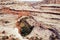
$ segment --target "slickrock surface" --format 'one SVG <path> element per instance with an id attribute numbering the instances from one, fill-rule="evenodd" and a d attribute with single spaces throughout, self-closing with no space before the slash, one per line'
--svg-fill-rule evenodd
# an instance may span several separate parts
<path id="1" fill-rule="evenodd" d="M 40 2 L 32 2 L 34 3 L 30 2 L 18 2 L 14 1 L 16 2 L 13 1 L 8 4 L 8 2 L 1 2 L 2 4 L 0 6 L 0 39 L 3 40 L 4 38 L 4 36 L 8 36 L 7 39 L 8 40 L 16 39 L 17 40 L 21 40 L 19 39 L 24 40 L 60 40 L 60 7 L 59 0 L 58 1 L 56 0 L 50 0 L 52 1 L 48 0 L 50 1 L 47 0 L 46 1 Z M 24 36 L 21 36 L 21 30 L 23 30 L 19 28 L 21 28 L 21 26 L 25 26 L 24 25 L 23 23 L 27 23 L 28 26 L 28 24 L 30 25 L 34 28 L 32 30 L 28 35 Z M 22 25 L 21 24 L 20 20 L 23 19 L 23 21 Z M 26 21 L 25 19 L 26 17 Z M 13 37 L 10 37 L 11 36 Z"/>

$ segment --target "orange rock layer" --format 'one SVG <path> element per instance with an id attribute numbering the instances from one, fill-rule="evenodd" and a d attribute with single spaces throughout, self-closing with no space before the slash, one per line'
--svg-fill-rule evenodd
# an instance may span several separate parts
<path id="1" fill-rule="evenodd" d="M 30 14 L 30 12 L 26 11 L 28 12 L 21 10 L 16 10 L 5 7 L 5 8 L 0 9 L 0 12 L 8 14 L 15 14 L 19 16 L 17 17 L 25 16 L 29 16 Z"/>

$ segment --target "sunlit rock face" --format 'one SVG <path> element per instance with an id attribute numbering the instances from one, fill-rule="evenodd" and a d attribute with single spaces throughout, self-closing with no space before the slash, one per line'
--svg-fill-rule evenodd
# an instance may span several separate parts
<path id="1" fill-rule="evenodd" d="M 26 36 L 24 38 L 28 38 L 29 40 L 35 40 L 36 39 L 36 40 L 60 40 L 60 9 L 59 8 L 60 8 L 59 4 L 60 5 L 59 3 L 60 3 L 60 2 L 58 2 L 59 0 L 58 1 L 57 0 L 46 0 L 41 3 L 40 2 L 21 2 L 19 1 L 19 2 L 15 2 L 19 0 L 14 0 L 14 3 L 13 3 L 13 1 L 12 2 L 10 2 L 11 0 L 10 1 L 6 0 L 6 2 L 5 2 L 5 0 L 4 1 L 2 0 L 3 1 L 3 4 L 2 5 L 0 5 L 0 9 L 4 7 L 10 7 L 4 10 L 2 10 L 3 11 L 3 13 L 7 13 L 7 14 L 3 14 L 4 15 L 0 14 L 0 34 L 1 36 L 8 35 L 8 36 L 10 35 L 13 34 L 13 36 L 14 38 L 20 38 L 22 40 L 23 39 L 22 36 L 18 33 L 18 28 L 16 28 L 17 17 L 18 18 L 18 16 L 17 15 L 13 15 L 13 13 L 16 13 L 16 10 L 25 10 L 26 11 L 27 9 L 28 13 L 30 13 L 30 16 L 32 16 L 35 20 L 31 19 L 30 18 L 26 20 L 31 26 L 34 26 L 33 30 L 31 32 L 29 35 Z M 17 11 L 17 13 L 19 13 L 18 15 L 19 15 L 19 17 L 22 17 L 20 15 L 24 15 L 25 13 L 27 13 L 27 12 L 24 12 L 22 11 L 22 12 L 19 12 Z M 9 10 L 9 8 L 13 9 L 12 11 L 11 10 Z M 6 5 L 8 3 L 8 5 Z M 11 13 L 10 15 L 9 13 Z M 23 17 L 24 19 L 25 17 Z M 18 21 L 20 21 L 20 19 Z M 6 3 L 4 4 L 4 3 Z M 16 3 L 14 4 L 14 3 Z M 56 4 L 56 3 L 58 3 Z M 47 4 L 45 5 L 45 4 Z M 1 10 L 0 11 L 1 12 Z M 13 10 L 15 10 L 13 11 Z M 32 11 L 34 11 L 32 12 Z M 24 13 L 22 14 L 22 13 Z M 35 22 L 35 21 L 37 21 Z M 40 24 L 38 25 L 38 24 Z M 13 4 L 12 4 L 13 3 Z M 52 4 L 53 3 L 53 4 Z M 9 10 L 9 11 L 8 10 Z M 21 14 L 20 13 L 21 13 Z M 37 23 L 36 23 L 37 22 Z M 5 30 L 5 31 L 4 31 Z M 2 33 L 3 33 L 3 34 Z M 24 40 L 25 40 L 25 39 Z"/>
<path id="2" fill-rule="evenodd" d="M 18 17 L 17 15 L 10 14 L 6 14 L 0 13 L 0 26 L 7 26 L 11 25 L 16 26 L 13 24 L 15 24 Z"/>
<path id="3" fill-rule="evenodd" d="M 3 36 L 8 36 L 8 40 L 10 39 L 12 40 L 11 38 L 15 38 L 17 40 L 19 39 L 19 40 L 22 40 L 22 36 L 18 33 L 18 28 L 16 27 L 17 18 L 19 17 L 17 15 L 13 15 L 13 14 L 3 14 L 3 13 L 0 13 L 0 35 L 2 38 Z M 2 40 L 4 40 L 2 39 Z M 16 38 L 17 38 L 17 39 Z"/>

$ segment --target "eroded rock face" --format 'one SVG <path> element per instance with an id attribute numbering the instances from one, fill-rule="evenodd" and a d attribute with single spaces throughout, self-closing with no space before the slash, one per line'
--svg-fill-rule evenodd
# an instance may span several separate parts
<path id="1" fill-rule="evenodd" d="M 12 36 L 12 38 L 17 38 L 22 40 L 24 38 L 21 36 L 21 34 L 18 33 L 18 28 L 16 27 L 16 22 L 17 22 L 18 15 L 13 15 L 13 14 L 0 14 L 0 36 L 8 36 L 10 40 L 10 36 Z M 28 34 L 27 36 L 25 36 L 26 39 L 28 37 L 30 39 L 31 37 L 38 37 L 38 39 L 42 38 L 43 40 L 51 40 L 49 39 L 52 34 L 52 32 L 47 29 L 45 30 L 46 29 L 41 28 L 38 26 L 38 23 L 37 24 L 35 24 L 36 23 L 35 20 L 33 18 L 29 18 L 25 20 L 32 26 L 34 26 L 34 28 L 32 29 L 31 33 Z M 22 19 L 26 17 L 24 17 Z M 27 23 L 26 26 L 27 26 Z M 30 30 L 28 29 L 28 30 Z M 51 33 L 49 34 L 49 33 Z M 23 21 L 23 20 L 22 20 Z M 33 25 L 32 24 L 33 24 Z M 34 25 L 35 25 L 35 26 Z M 28 26 L 29 27 L 29 26 Z M 25 29 L 26 29 L 26 28 Z M 26 30 L 27 31 L 27 30 Z M 24 40 L 25 40 L 25 39 Z M 26 40 L 27 40 L 27 39 Z M 34 40 L 34 39 L 33 39 Z"/>
<path id="2" fill-rule="evenodd" d="M 21 40 L 23 39 L 22 36 L 17 32 L 21 30 L 19 29 L 21 26 L 18 27 L 16 26 L 16 23 L 18 18 L 18 21 L 20 21 L 21 17 L 24 19 L 25 17 L 22 17 L 22 16 L 32 16 L 33 18 L 29 18 L 26 20 L 28 24 L 29 22 L 30 26 L 34 26 L 34 28 L 32 29 L 32 31 L 30 32 L 31 33 L 24 37 L 24 38 L 28 38 L 28 40 L 60 40 L 60 9 L 59 9 L 60 7 L 59 5 L 60 5 L 59 2 L 57 2 L 57 0 L 50 0 L 50 1 L 49 0 L 44 1 L 42 4 L 40 2 L 39 3 L 38 2 L 37 3 L 29 3 L 28 1 L 27 3 L 24 2 L 23 3 L 21 2 L 21 3 L 17 3 L 17 4 L 9 4 L 9 5 L 3 5 L 3 6 L 1 6 L 0 10 L 1 14 L 0 14 L 0 30 L 1 31 L 0 34 L 1 36 L 8 35 L 8 36 L 11 36 L 11 34 L 13 34 L 13 38 L 21 38 Z M 6 7 L 6 8 L 3 8 L 3 7 Z M 54 3 L 53 5 L 52 3 Z M 1 9 L 2 7 L 3 9 Z M 4 13 L 3 15 L 2 13 Z M 29 30 L 28 28 L 27 30 Z M 12 39 L 9 39 L 12 40 Z M 47 2 L 47 1 L 49 1 Z M 56 4 L 56 3 L 58 3 Z M 7 7 L 9 7 L 7 8 Z M 10 9 L 10 8 L 12 8 Z M 33 19 L 33 18 L 35 18 Z M 4 33 L 2 34 L 2 33 Z M 59 1 L 59 0 L 58 0 Z M 45 3 L 44 3 L 45 2 Z M 44 4 L 43 3 L 44 3 Z M 24 11 L 23 11 L 24 10 Z M 17 27 L 17 28 L 16 27 Z M 25 29 L 26 29 L 26 28 Z M 19 30 L 18 29 L 19 29 Z M 4 38 L 4 37 L 3 37 Z M 24 40 L 25 40 L 25 39 Z M 27 40 L 27 39 L 26 40 Z"/>
<path id="3" fill-rule="evenodd" d="M 8 36 L 9 37 L 8 40 L 10 39 L 12 40 L 12 38 L 13 38 L 17 40 L 17 39 L 21 40 L 20 39 L 22 40 L 22 36 L 18 33 L 18 28 L 16 27 L 17 18 L 19 17 L 17 15 L 13 15 L 13 14 L 4 14 L 2 13 L 0 14 L 0 35 L 2 38 L 3 36 Z M 16 38 L 18 38 L 16 39 Z M 11 37 L 11 38 L 10 38 Z M 3 39 L 2 40 L 3 40 Z"/>
<path id="4" fill-rule="evenodd" d="M 14 22 L 15 24 L 18 17 L 17 15 L 9 14 L 0 13 L 0 24 L 1 22 L 0 26 L 5 26 L 10 25 L 14 25 Z"/>

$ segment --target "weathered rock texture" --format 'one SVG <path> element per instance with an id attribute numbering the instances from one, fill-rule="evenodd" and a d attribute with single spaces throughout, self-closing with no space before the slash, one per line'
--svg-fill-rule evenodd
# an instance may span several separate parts
<path id="1" fill-rule="evenodd" d="M 29 16 L 32 17 L 32 19 L 29 18 L 27 21 L 30 24 L 30 23 L 33 24 L 34 27 L 32 31 L 29 35 L 27 35 L 25 38 L 27 38 L 28 36 L 29 40 L 35 40 L 36 39 L 37 40 L 38 39 L 38 40 L 60 40 L 60 1 L 59 0 L 45 0 L 41 2 L 17 2 L 15 1 L 15 2 L 10 2 L 9 4 L 8 2 L 3 2 L 3 3 L 1 2 L 2 3 L 0 7 L 0 16 L 1 16 L 1 14 L 4 14 L 7 15 L 7 14 L 13 14 L 9 17 L 8 15 L 7 18 L 6 18 L 6 16 L 4 18 L 1 18 L 5 20 L 6 19 L 6 20 L 9 19 L 9 20 L 12 20 L 11 22 L 13 21 L 13 22 L 16 22 L 14 21 L 15 19 L 14 18 L 16 18 L 16 21 L 21 19 L 21 17 L 24 18 L 26 15 L 27 17 Z M 2 19 L 0 23 L 1 26 L 0 27 L 2 27 L 3 24 L 4 24 L 4 27 L 5 27 L 5 24 L 4 23 L 2 24 Z M 15 23 L 13 23 L 14 25 L 11 24 L 11 27 L 15 25 Z M 16 15 L 12 17 L 12 15 Z M 8 27 L 10 27 L 9 24 Z M 4 15 L 2 15 L 3 17 Z M 4 29 L 1 29 L 4 30 Z M 16 17 L 17 16 L 17 18 Z M 10 18 L 11 17 L 11 19 Z M 34 19 L 32 20 L 32 19 Z M 33 20 L 35 20 L 33 21 Z M 36 21 L 34 22 L 34 21 Z M 0 30 L 0 31 L 2 31 Z M 9 29 L 8 29 L 9 30 Z M 9 33 L 9 32 L 8 33 Z"/>

